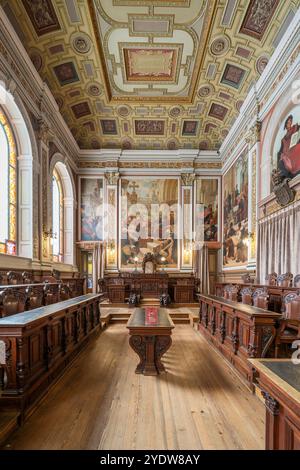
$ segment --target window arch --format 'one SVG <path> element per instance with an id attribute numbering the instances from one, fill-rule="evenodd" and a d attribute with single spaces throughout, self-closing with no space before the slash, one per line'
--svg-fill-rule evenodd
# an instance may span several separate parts
<path id="1" fill-rule="evenodd" d="M 1 220 L 0 229 L 0 253 L 16 254 L 17 238 L 17 156 L 15 140 L 12 129 L 2 108 L 0 106 L 0 216 Z"/>
<path id="2" fill-rule="evenodd" d="M 52 256 L 54 262 L 61 262 L 67 264 L 73 264 L 74 258 L 74 203 L 74 184 L 67 166 L 59 160 L 61 156 L 57 155 L 52 158 L 52 164 L 50 169 L 51 173 L 52 183 L 51 187 L 52 191 Z"/>
<path id="3" fill-rule="evenodd" d="M 53 242 L 52 249 L 53 257 L 53 261 L 58 262 L 63 262 L 64 246 L 64 199 L 63 188 L 60 176 L 57 170 L 54 168 L 52 179 L 52 222 Z"/>

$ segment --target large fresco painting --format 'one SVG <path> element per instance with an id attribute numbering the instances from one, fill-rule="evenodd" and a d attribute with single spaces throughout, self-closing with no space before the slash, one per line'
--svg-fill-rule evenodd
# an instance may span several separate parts
<path id="1" fill-rule="evenodd" d="M 177 231 L 178 219 L 177 215 L 178 207 L 178 179 L 139 177 L 129 177 L 121 179 L 121 239 L 120 243 L 121 257 L 121 268 L 133 268 L 137 265 L 141 265 L 144 255 L 149 252 L 153 253 L 156 256 L 157 262 L 167 268 L 177 268 L 178 262 L 178 248 Z"/>
<path id="2" fill-rule="evenodd" d="M 88 241 L 97 241 L 103 239 L 103 180 L 100 178 L 80 178 L 81 186 L 81 240 Z"/>
<path id="3" fill-rule="evenodd" d="M 196 196 L 195 219 L 195 224 L 196 240 L 208 242 L 218 241 L 218 178 L 207 179 L 201 178 L 196 180 Z"/>
<path id="4" fill-rule="evenodd" d="M 290 112 L 286 114 L 281 122 L 274 142 L 271 170 L 278 169 L 283 177 L 293 178 L 300 173 L 300 105 L 296 105 Z"/>
<path id="5" fill-rule="evenodd" d="M 223 220 L 224 224 L 223 245 L 223 267 L 235 267 L 247 264 L 248 258 L 248 155 L 246 149 L 224 176 L 223 185 L 224 190 L 223 199 L 223 207 L 224 213 Z"/>

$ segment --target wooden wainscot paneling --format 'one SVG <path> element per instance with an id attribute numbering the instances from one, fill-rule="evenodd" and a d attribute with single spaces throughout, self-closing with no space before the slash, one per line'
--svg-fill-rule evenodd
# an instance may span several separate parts
<path id="1" fill-rule="evenodd" d="M 47 390 L 50 384 L 61 374 L 63 370 L 88 340 L 90 335 L 100 330 L 100 314 L 99 303 L 104 294 L 89 294 L 61 302 L 0 319 L 0 344 L 2 353 L 0 361 L 0 376 L 2 391 L 0 398 L 1 409 L 12 408 L 19 410 L 22 418 L 34 408 L 36 402 Z"/>
<path id="2" fill-rule="evenodd" d="M 252 370 L 248 362 L 248 358 L 265 357 L 268 353 L 270 344 L 273 342 L 276 332 L 275 324 L 280 315 L 277 313 L 227 300 L 214 296 L 198 294 L 200 304 L 199 317 L 199 329 L 212 344 L 219 349 L 224 356 L 237 370 L 247 382 L 249 386 L 253 389 L 252 380 Z"/>

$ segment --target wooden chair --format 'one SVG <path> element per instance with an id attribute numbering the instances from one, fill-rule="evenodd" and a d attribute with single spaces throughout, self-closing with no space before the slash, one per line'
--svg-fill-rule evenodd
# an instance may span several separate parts
<path id="1" fill-rule="evenodd" d="M 224 289 L 224 298 L 229 300 L 237 302 L 238 300 L 238 287 L 231 284 L 230 285 L 226 285 Z"/>
<path id="2" fill-rule="evenodd" d="M 278 277 L 277 273 L 273 272 L 273 273 L 267 275 L 265 279 L 267 284 L 271 286 L 276 286 L 277 284 L 277 275 Z"/>
<path id="3" fill-rule="evenodd" d="M 268 310 L 268 304 L 269 296 L 266 289 L 264 288 L 256 288 L 252 295 L 253 305 L 253 306 L 267 310 Z"/>
<path id="4" fill-rule="evenodd" d="M 293 274 L 291 273 L 285 273 L 280 275 L 279 275 L 277 279 L 277 285 L 283 287 L 290 287 L 292 286 Z"/>
<path id="5" fill-rule="evenodd" d="M 61 283 L 59 286 L 59 295 L 60 301 L 62 301 L 67 300 L 71 298 L 71 293 L 69 288 L 67 284 L 65 284 Z"/>
<path id="6" fill-rule="evenodd" d="M 294 279 L 294 287 L 299 288 L 300 288 L 300 274 L 297 274 Z"/>
<path id="7" fill-rule="evenodd" d="M 25 284 L 32 284 L 33 280 L 32 279 L 32 274 L 26 271 L 25 270 L 22 274 L 22 283 Z"/>
<path id="8" fill-rule="evenodd" d="M 7 283 L 10 285 L 16 285 L 21 284 L 23 283 L 22 274 L 17 272 L 11 271 L 10 270 L 7 274 Z"/>
<path id="9" fill-rule="evenodd" d="M 53 284 L 45 283 L 44 288 L 44 305 L 47 305 L 45 306 L 59 302 L 59 284 Z"/>
<path id="10" fill-rule="evenodd" d="M 243 274 L 241 277 L 242 282 L 246 284 L 254 283 L 252 282 L 255 280 L 251 279 L 251 278 L 249 273 L 245 273 L 247 274 Z"/>
<path id="11" fill-rule="evenodd" d="M 253 289 L 250 287 L 245 287 L 241 289 L 240 293 L 242 301 L 243 304 L 252 305 L 252 299 Z"/>
<path id="12" fill-rule="evenodd" d="M 6 288 L 0 292 L 0 318 L 17 314 L 25 311 L 26 300 L 27 296 L 25 291 L 17 288 Z"/>
<path id="13" fill-rule="evenodd" d="M 40 285 L 35 287 L 30 285 L 27 289 L 26 310 L 30 310 L 41 307 L 43 304 L 43 287 L 44 286 Z"/>
<path id="14" fill-rule="evenodd" d="M 286 295 L 283 301 L 284 309 L 283 316 L 276 334 L 275 343 L 275 356 L 277 359 L 281 345 L 287 348 L 287 346 L 291 346 L 294 341 L 300 339 L 300 296 L 296 293 L 293 292 Z M 288 350 L 285 351 L 285 356 L 288 356 Z"/>

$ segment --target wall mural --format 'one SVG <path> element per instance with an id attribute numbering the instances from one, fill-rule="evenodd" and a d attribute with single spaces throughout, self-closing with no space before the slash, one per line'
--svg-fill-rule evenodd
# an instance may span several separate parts
<path id="1" fill-rule="evenodd" d="M 196 197 L 195 220 L 195 225 L 196 239 L 208 242 L 213 241 L 218 241 L 218 179 L 197 179 L 196 184 Z"/>
<path id="2" fill-rule="evenodd" d="M 223 197 L 223 205 L 224 209 L 223 221 L 224 225 L 223 248 L 223 263 L 224 267 L 234 267 L 247 264 L 248 258 L 248 154 L 246 149 L 224 176 L 223 183 L 224 192 Z"/>
<path id="3" fill-rule="evenodd" d="M 274 169 L 278 169 L 281 175 L 289 178 L 293 178 L 300 173 L 300 105 L 296 105 L 290 112 L 286 114 L 281 122 L 274 142 L 272 158 L 271 171 Z"/>
<path id="4" fill-rule="evenodd" d="M 143 178 L 128 177 L 121 180 L 121 241 L 120 245 L 121 255 L 121 268 L 134 268 L 136 264 L 141 265 L 144 255 L 149 252 L 153 253 L 157 257 L 157 261 L 164 266 L 168 268 L 177 268 L 178 260 L 178 249 L 177 230 L 178 220 L 177 216 L 178 204 L 178 179 L 156 178 L 147 177 Z"/>
<path id="5" fill-rule="evenodd" d="M 103 180 L 100 178 L 80 178 L 81 186 L 81 240 L 88 241 L 95 241 L 103 239 Z"/>

